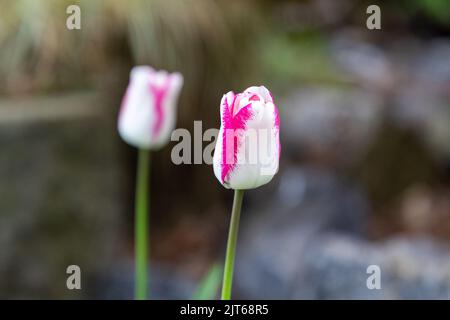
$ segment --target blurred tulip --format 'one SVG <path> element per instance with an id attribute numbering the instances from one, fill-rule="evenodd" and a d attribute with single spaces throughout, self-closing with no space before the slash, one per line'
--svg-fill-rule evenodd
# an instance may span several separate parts
<path id="1" fill-rule="evenodd" d="M 135 298 L 141 300 L 147 299 L 148 295 L 147 281 L 148 271 L 148 233 L 149 211 L 148 205 L 150 162 L 149 150 L 159 148 L 168 142 L 176 121 L 176 104 L 183 82 L 183 76 L 176 72 L 171 74 L 165 71 L 156 71 L 148 66 L 139 66 L 132 69 L 130 76 L 130 82 L 122 102 L 118 122 L 118 131 L 123 140 L 139 149 L 136 182 L 135 213 Z"/>
<path id="2" fill-rule="evenodd" d="M 166 144 L 170 139 L 171 133 L 175 126 L 176 118 L 177 101 L 183 82 L 183 77 L 179 72 L 169 73 L 165 71 L 156 71 L 148 66 L 137 66 L 132 69 L 130 76 L 130 81 L 125 95 L 123 99 L 119 115 L 118 126 L 119 133 L 123 140 L 129 144 L 138 148 L 145 149 L 156 149 Z"/>

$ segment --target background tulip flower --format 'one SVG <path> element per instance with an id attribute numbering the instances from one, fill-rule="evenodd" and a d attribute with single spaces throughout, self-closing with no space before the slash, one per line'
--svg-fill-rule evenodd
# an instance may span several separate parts
<path id="1" fill-rule="evenodd" d="M 174 128 L 176 115 L 178 97 L 183 83 L 183 77 L 179 72 L 169 73 L 165 71 L 156 71 L 148 66 L 137 66 L 132 69 L 130 76 L 130 81 L 125 95 L 123 99 L 118 121 L 118 127 L 119 133 L 123 140 L 133 146 L 144 149 L 155 149 L 161 147 L 169 141 L 171 133 Z"/>
<path id="2" fill-rule="evenodd" d="M 148 187 L 150 159 L 148 150 L 160 147 L 169 141 L 171 133 L 175 126 L 176 104 L 183 81 L 182 75 L 178 73 L 169 73 L 165 71 L 156 71 L 148 66 L 139 66 L 132 69 L 129 84 L 122 102 L 118 122 L 118 131 L 123 140 L 139 149 L 136 183 L 135 210 L 135 299 L 147 299 L 148 249 L 148 224 L 149 220 L 148 199 Z"/>
<path id="3" fill-rule="evenodd" d="M 235 252 L 236 248 L 241 208 L 245 189 L 256 188 L 269 182 L 278 171 L 280 151 L 279 134 L 279 115 L 271 94 L 264 86 L 247 88 L 243 93 L 236 94 L 230 92 L 223 96 L 220 107 L 221 119 L 221 126 L 217 140 L 213 161 L 214 173 L 221 184 L 227 188 L 235 189 L 234 199 L 228 237 L 223 280 L 222 293 L 222 300 L 229 300 L 231 296 Z"/>

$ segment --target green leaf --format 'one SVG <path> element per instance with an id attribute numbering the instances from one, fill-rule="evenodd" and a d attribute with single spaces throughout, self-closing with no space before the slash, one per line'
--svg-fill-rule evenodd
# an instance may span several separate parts
<path id="1" fill-rule="evenodd" d="M 217 297 L 219 287 L 221 283 L 222 277 L 223 269 L 217 262 L 210 269 L 205 276 L 201 281 L 196 290 L 193 296 L 193 300 L 211 300 Z"/>

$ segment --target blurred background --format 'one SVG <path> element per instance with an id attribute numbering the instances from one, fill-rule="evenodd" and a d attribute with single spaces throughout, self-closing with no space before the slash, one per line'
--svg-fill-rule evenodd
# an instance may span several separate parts
<path id="1" fill-rule="evenodd" d="M 219 102 L 223 93 L 263 84 L 272 91 L 281 114 L 282 155 L 279 173 L 269 185 L 245 193 L 236 267 L 233 297 L 259 299 L 386 299 L 450 299 L 450 0 L 357 1 L 353 0 L 270 1 L 204 0 L 85 0 L 0 0 L 0 298 L 120 299 L 133 297 L 133 209 L 136 150 L 126 145 L 117 135 L 116 118 L 131 66 L 146 63 L 156 68 L 182 72 L 186 80 L 179 102 L 178 126 L 193 132 L 193 120 L 203 120 L 203 129 L 219 127 Z M 233 193 L 217 183 L 210 165 L 174 165 L 169 158 L 174 142 L 152 155 L 151 190 L 151 269 L 150 282 L 152 298 L 191 298 L 197 284 L 215 262 L 223 263 Z M 74 263 L 82 267 L 82 291 L 66 289 L 66 267 Z M 366 29 L 366 8 L 371 4 L 380 5 L 382 30 Z M 66 8 L 73 3 L 81 7 L 81 30 L 66 29 Z M 381 290 L 369 290 L 366 285 L 368 265 L 378 265 L 381 270 Z"/>

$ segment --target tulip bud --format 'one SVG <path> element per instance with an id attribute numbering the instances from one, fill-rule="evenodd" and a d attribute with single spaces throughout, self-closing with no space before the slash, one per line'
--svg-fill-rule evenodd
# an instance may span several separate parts
<path id="1" fill-rule="evenodd" d="M 214 172 L 216 177 L 222 185 L 228 188 L 242 190 L 256 188 L 269 182 L 278 170 L 280 152 L 279 133 L 279 115 L 271 94 L 263 85 L 259 87 L 250 87 L 242 93 L 236 94 L 229 92 L 223 96 L 220 107 L 221 119 L 221 124 L 214 154 L 213 161 Z"/>
<path id="2" fill-rule="evenodd" d="M 123 99 L 118 120 L 118 131 L 123 140 L 129 144 L 138 148 L 147 149 L 156 149 L 167 143 L 170 139 L 171 133 L 175 126 L 176 118 L 177 101 L 183 82 L 183 76 L 179 73 L 169 73 L 165 71 L 156 71 L 148 66 L 137 66 L 132 69 L 130 75 L 130 81 Z"/>

